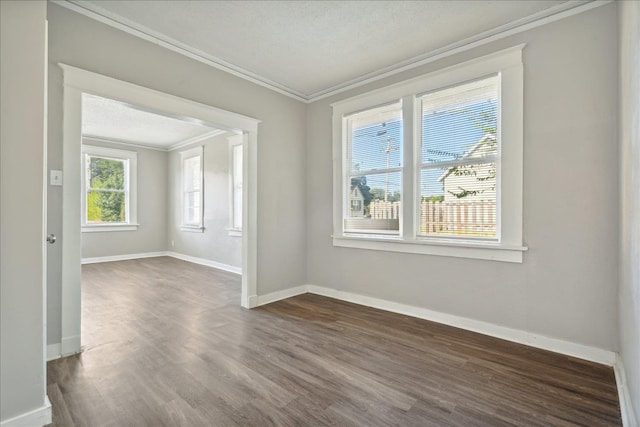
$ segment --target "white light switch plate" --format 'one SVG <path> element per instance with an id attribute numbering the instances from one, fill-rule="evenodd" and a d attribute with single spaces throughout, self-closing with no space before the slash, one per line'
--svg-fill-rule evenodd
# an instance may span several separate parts
<path id="1" fill-rule="evenodd" d="M 51 170 L 50 173 L 50 185 L 55 186 L 62 186 L 62 171 L 60 170 Z"/>

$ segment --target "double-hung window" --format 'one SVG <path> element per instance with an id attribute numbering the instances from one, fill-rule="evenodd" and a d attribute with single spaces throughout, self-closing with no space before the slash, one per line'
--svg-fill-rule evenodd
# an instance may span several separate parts
<path id="1" fill-rule="evenodd" d="M 522 153 L 523 81 L 522 46 L 518 46 L 334 104 L 334 246 L 521 262 L 524 248 L 522 241 Z"/>
<path id="2" fill-rule="evenodd" d="M 180 153 L 181 163 L 182 208 L 182 223 L 181 229 L 184 231 L 192 231 L 203 232 L 203 226 L 203 147 L 199 146 Z"/>
<path id="3" fill-rule="evenodd" d="M 137 229 L 137 207 L 136 192 L 137 170 L 137 152 L 114 149 L 83 144 L 82 149 L 84 168 L 83 166 L 84 176 L 82 182 L 82 232 L 111 231 L 131 231 Z"/>

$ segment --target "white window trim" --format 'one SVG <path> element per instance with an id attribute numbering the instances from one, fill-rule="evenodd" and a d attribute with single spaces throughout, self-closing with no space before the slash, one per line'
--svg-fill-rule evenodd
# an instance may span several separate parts
<path id="1" fill-rule="evenodd" d="M 229 150 L 228 165 L 229 163 L 229 224 L 227 228 L 228 235 L 234 237 L 242 237 L 242 227 L 236 227 L 234 223 L 235 211 L 235 182 L 234 178 L 235 174 L 234 149 L 238 146 L 243 146 L 244 136 L 242 135 L 234 135 L 228 138 Z M 244 146 L 243 148 L 243 158 L 244 156 Z"/>
<path id="2" fill-rule="evenodd" d="M 522 263 L 522 253 L 528 249 L 522 242 L 523 168 L 523 69 L 522 56 L 523 44 L 497 52 L 332 104 L 333 110 L 333 150 L 334 164 L 333 187 L 333 246 L 353 248 L 482 259 Z M 498 187 L 499 197 L 497 210 L 499 225 L 497 242 L 417 237 L 416 230 L 417 201 L 419 196 L 419 143 L 419 130 L 420 112 L 418 95 L 496 74 L 500 76 L 501 82 L 499 93 L 501 101 L 500 126 L 501 140 L 510 142 L 501 145 L 501 159 Z M 346 162 L 348 146 L 347 141 L 348 136 L 345 116 L 394 102 L 402 99 L 403 117 L 404 153 L 402 179 L 403 185 L 401 235 L 396 236 L 348 234 L 343 232 L 343 216 L 346 200 L 343 185 L 349 166 Z"/>
<path id="3" fill-rule="evenodd" d="M 202 233 L 204 232 L 204 153 L 204 146 L 197 146 L 180 152 L 180 182 L 181 202 L 180 207 L 181 211 L 180 216 L 181 220 L 180 225 L 180 231 Z M 184 211 L 185 203 L 184 190 L 185 186 L 184 179 L 184 161 L 190 158 L 197 157 L 200 156 L 200 207 L 201 205 L 200 213 L 199 224 L 185 224 Z"/>
<path id="4" fill-rule="evenodd" d="M 81 194 L 82 204 L 81 227 L 81 232 L 103 232 L 126 231 L 136 231 L 139 225 L 137 221 L 137 152 L 96 146 L 87 144 L 82 144 L 82 171 Z M 128 160 L 128 198 L 127 202 L 128 212 L 128 221 L 124 223 L 115 223 L 91 224 L 87 223 L 87 207 L 86 156 L 97 156 L 101 157 Z"/>

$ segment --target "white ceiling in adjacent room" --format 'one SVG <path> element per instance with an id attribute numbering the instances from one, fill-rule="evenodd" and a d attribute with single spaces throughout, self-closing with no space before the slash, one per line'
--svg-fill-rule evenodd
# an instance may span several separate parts
<path id="1" fill-rule="evenodd" d="M 192 119 L 178 119 L 142 110 L 134 106 L 110 99 L 88 94 L 83 94 L 82 103 L 82 136 L 147 146 L 154 148 L 167 149 L 172 146 L 204 135 L 225 133 L 223 131 L 198 123 Z"/>
<path id="2" fill-rule="evenodd" d="M 183 1 L 161 0 L 70 0 L 57 3 L 152 40 L 160 40 L 168 46 L 188 52 L 195 57 L 245 77 L 265 84 L 303 100 L 313 99 L 352 84 L 409 66 L 445 50 L 449 50 L 586 4 L 590 0 L 476 0 L 454 1 Z"/>

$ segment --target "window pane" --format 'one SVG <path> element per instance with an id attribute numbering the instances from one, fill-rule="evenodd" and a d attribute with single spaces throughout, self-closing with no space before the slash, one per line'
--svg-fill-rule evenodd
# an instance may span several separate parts
<path id="1" fill-rule="evenodd" d="M 351 166 L 351 171 L 369 171 L 400 167 L 402 163 L 402 114 L 401 103 L 358 114 L 350 118 L 351 130 L 350 140 Z"/>
<path id="2" fill-rule="evenodd" d="M 418 234 L 431 236 L 454 237 L 468 237 L 492 239 L 496 239 L 496 163 L 485 163 L 441 168 L 425 169 L 421 171 L 421 185 Z"/>
<path id="3" fill-rule="evenodd" d="M 232 226 L 239 229 L 242 228 L 242 196 L 243 186 L 242 173 L 243 151 L 242 145 L 237 145 L 233 147 L 233 175 L 232 173 L 233 181 L 233 222 Z"/>
<path id="4" fill-rule="evenodd" d="M 124 192 L 106 191 L 87 191 L 87 223 L 103 223 L 126 222 L 126 209 L 125 202 L 126 198 Z"/>
<path id="5" fill-rule="evenodd" d="M 125 190 L 125 160 L 112 159 L 90 156 L 88 169 L 89 187 L 93 189 L 108 189 Z"/>
<path id="6" fill-rule="evenodd" d="M 431 163 L 483 157 L 497 153 L 497 142 L 498 81 L 496 76 L 486 79 L 429 94 L 422 97 L 422 163 Z"/>
<path id="7" fill-rule="evenodd" d="M 364 176 L 351 177 L 348 189 L 347 213 L 345 219 L 344 228 L 346 232 L 378 234 L 399 234 L 401 215 L 401 172 L 396 172 L 389 173 L 371 174 Z"/>
<path id="8" fill-rule="evenodd" d="M 200 225 L 201 221 L 200 191 L 194 191 L 190 192 L 184 192 L 184 225 Z"/>
<path id="9" fill-rule="evenodd" d="M 200 156 L 194 156 L 184 160 L 184 189 L 190 191 L 199 190 L 201 186 L 201 170 L 200 163 L 201 159 Z"/>

